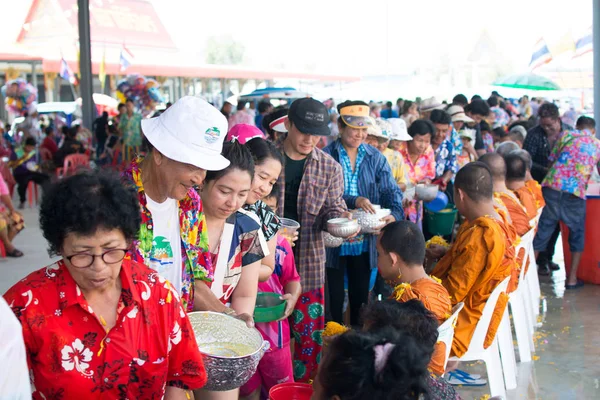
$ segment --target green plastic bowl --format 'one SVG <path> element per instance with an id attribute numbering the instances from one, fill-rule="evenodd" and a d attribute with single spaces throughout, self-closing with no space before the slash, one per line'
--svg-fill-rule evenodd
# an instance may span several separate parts
<path id="1" fill-rule="evenodd" d="M 260 323 L 276 321 L 282 318 L 285 313 L 286 301 L 281 299 L 279 294 L 267 292 L 258 292 L 256 302 L 254 313 L 254 321 Z"/>

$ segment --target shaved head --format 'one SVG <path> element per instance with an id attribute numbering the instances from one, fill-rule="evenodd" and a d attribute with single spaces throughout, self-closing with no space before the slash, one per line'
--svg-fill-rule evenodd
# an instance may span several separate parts
<path id="1" fill-rule="evenodd" d="M 490 170 L 486 164 L 482 162 L 472 162 L 460 169 L 456 176 L 455 183 L 455 190 L 461 190 L 471 199 L 476 202 L 488 201 L 492 201 L 493 197 L 493 190 L 492 175 Z"/>
<path id="2" fill-rule="evenodd" d="M 505 181 L 506 177 L 507 168 L 504 159 L 500 154 L 496 153 L 488 153 L 480 157 L 479 161 L 487 166 L 491 172 L 493 179 L 500 181 Z"/>
<path id="3" fill-rule="evenodd" d="M 528 170 L 531 170 L 533 163 L 532 158 L 529 152 L 521 149 L 521 150 L 514 151 L 514 152 L 510 154 L 518 154 L 525 162 L 527 166 Z"/>
<path id="4" fill-rule="evenodd" d="M 526 176 L 527 169 L 527 165 L 524 159 L 516 152 L 512 152 L 505 157 L 506 169 L 507 170 L 506 179 L 509 181 L 524 181 Z"/>
<path id="5" fill-rule="evenodd" d="M 518 144 L 512 141 L 508 141 L 502 143 L 497 147 L 496 152 L 497 153 L 504 157 L 510 153 L 517 150 L 520 150 L 521 148 Z"/>

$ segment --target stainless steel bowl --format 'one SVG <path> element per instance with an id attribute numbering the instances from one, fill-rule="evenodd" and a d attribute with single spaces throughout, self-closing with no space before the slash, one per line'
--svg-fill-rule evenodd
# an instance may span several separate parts
<path id="1" fill-rule="evenodd" d="M 375 214 L 371 214 L 361 210 L 356 210 L 358 211 L 352 213 L 357 219 L 363 233 L 375 233 L 385 225 L 385 222 L 381 221 L 381 219 L 386 217 L 391 214 L 391 209 L 378 208 Z"/>
<path id="2" fill-rule="evenodd" d="M 325 247 L 330 248 L 336 248 L 342 245 L 344 241 L 344 239 L 339 237 L 336 237 L 327 232 L 323 232 L 323 238 Z"/>
<path id="3" fill-rule="evenodd" d="M 438 185 L 430 184 L 418 184 L 416 187 L 416 195 L 418 199 L 427 202 L 431 201 L 435 199 L 438 193 L 439 189 Z"/>
<path id="4" fill-rule="evenodd" d="M 193 312 L 188 314 L 200 351 L 204 356 L 204 363 L 207 374 L 207 384 L 203 389 L 214 391 L 224 391 L 236 389 L 245 384 L 255 373 L 260 360 L 269 347 L 269 343 L 263 339 L 257 329 L 247 327 L 246 323 L 236 318 L 219 313 L 211 312 Z"/>
<path id="5" fill-rule="evenodd" d="M 342 218 L 335 218 L 327 221 L 327 231 L 333 236 L 340 238 L 346 238 L 353 235 L 359 230 L 359 226 L 358 221 L 354 219 Z"/>

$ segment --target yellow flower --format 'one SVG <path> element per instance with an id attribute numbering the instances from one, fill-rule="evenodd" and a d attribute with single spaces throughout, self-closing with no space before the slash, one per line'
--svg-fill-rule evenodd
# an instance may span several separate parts
<path id="1" fill-rule="evenodd" d="M 443 283 L 442 282 L 441 279 L 438 278 L 432 275 L 430 275 L 430 278 L 439 284 Z"/>
<path id="2" fill-rule="evenodd" d="M 322 333 L 322 337 L 329 337 L 342 334 L 349 330 L 349 328 L 336 322 L 331 321 L 326 324 L 324 331 Z"/>
<path id="3" fill-rule="evenodd" d="M 406 290 L 406 289 L 411 288 L 411 285 L 408 283 L 401 283 L 395 287 L 395 290 L 393 294 L 394 298 L 399 301 Z"/>
<path id="4" fill-rule="evenodd" d="M 449 246 L 448 242 L 442 237 L 440 236 L 435 236 L 426 242 L 426 248 L 428 248 L 432 245 L 439 245 L 448 248 Z"/>

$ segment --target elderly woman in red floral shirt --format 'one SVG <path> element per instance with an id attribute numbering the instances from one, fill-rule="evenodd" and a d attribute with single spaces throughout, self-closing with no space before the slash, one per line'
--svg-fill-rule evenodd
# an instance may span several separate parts
<path id="1" fill-rule="evenodd" d="M 139 203 L 133 190 L 124 188 L 118 179 L 93 173 L 85 173 L 62 181 L 50 188 L 44 198 L 40 211 L 40 226 L 52 253 L 63 256 L 58 262 L 31 274 L 8 290 L 4 297 L 21 323 L 26 347 L 34 399 L 71 399 L 122 398 L 137 399 L 164 398 L 170 400 L 190 399 L 190 390 L 202 388 L 207 378 L 192 328 L 175 288 L 155 271 L 126 257 L 127 252 L 140 227 Z"/>

